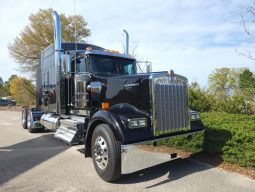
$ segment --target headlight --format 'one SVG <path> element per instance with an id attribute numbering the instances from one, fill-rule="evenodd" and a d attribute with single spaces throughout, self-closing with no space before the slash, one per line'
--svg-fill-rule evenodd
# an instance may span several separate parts
<path id="1" fill-rule="evenodd" d="M 191 115 L 191 119 L 194 120 L 196 119 L 196 115 Z"/>
<path id="2" fill-rule="evenodd" d="M 191 121 L 192 120 L 196 120 L 200 119 L 200 117 L 198 113 L 194 114 L 190 114 Z"/>
<path id="3" fill-rule="evenodd" d="M 147 119 L 145 118 L 136 118 L 132 119 L 129 119 L 127 120 L 127 124 L 128 128 L 132 129 L 137 128 L 147 127 Z"/>

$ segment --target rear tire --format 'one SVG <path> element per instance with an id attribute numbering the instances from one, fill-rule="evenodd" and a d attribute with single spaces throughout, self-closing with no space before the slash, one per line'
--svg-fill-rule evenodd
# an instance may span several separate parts
<path id="1" fill-rule="evenodd" d="M 37 130 L 33 128 L 33 119 L 32 112 L 29 110 L 27 113 L 27 128 L 29 133 L 33 133 Z"/>
<path id="2" fill-rule="evenodd" d="M 26 108 L 22 108 L 22 115 L 21 119 L 22 123 L 22 127 L 25 129 L 27 129 L 27 110 L 29 110 L 25 107 Z"/>
<path id="3" fill-rule="evenodd" d="M 121 149 L 120 142 L 116 140 L 110 127 L 106 124 L 99 124 L 95 129 L 93 133 L 91 144 L 91 152 L 94 166 L 98 175 L 105 181 L 110 182 L 114 181 L 120 178 L 121 174 Z"/>

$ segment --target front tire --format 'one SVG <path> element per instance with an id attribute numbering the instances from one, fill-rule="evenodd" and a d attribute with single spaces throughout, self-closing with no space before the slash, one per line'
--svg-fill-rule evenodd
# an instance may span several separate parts
<path id="1" fill-rule="evenodd" d="M 95 129 L 93 133 L 91 144 L 91 152 L 94 166 L 98 175 L 105 181 L 110 182 L 117 180 L 121 175 L 121 149 L 120 142 L 116 140 L 110 127 L 106 124 L 99 124 Z"/>

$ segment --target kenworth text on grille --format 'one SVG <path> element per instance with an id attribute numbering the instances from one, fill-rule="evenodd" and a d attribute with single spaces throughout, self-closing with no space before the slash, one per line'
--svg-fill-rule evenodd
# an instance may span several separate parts
<path id="1" fill-rule="evenodd" d="M 101 47 L 90 44 L 80 43 L 65 43 L 61 41 L 61 27 L 59 14 L 53 12 L 55 31 L 55 39 L 54 44 L 43 50 L 40 56 L 40 63 L 38 67 L 36 84 L 37 90 L 36 103 L 38 108 L 23 108 L 22 115 L 22 126 L 30 132 L 46 128 L 55 131 L 55 137 L 70 144 L 85 143 L 85 157 L 92 157 L 95 168 L 99 176 L 106 181 L 113 181 L 119 178 L 122 172 L 123 160 L 122 155 L 129 152 L 127 145 L 167 138 L 178 135 L 195 133 L 204 130 L 197 112 L 188 110 L 188 92 L 187 79 L 172 72 L 150 72 L 150 65 L 145 73 L 138 73 L 139 62 L 128 54 L 128 35 L 126 31 L 126 50 L 124 54 L 113 51 L 109 51 Z"/>

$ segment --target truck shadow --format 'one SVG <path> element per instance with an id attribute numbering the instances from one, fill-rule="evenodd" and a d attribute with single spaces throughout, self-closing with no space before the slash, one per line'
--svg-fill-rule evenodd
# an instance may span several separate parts
<path id="1" fill-rule="evenodd" d="M 53 157 L 67 149 L 69 147 L 64 143 L 59 141 L 53 138 L 55 136 L 52 134 L 48 134 L 46 131 L 43 135 L 37 138 L 29 140 L 16 144 L 6 147 L 0 147 L 0 185 L 25 172 L 31 169 L 41 163 Z"/>

